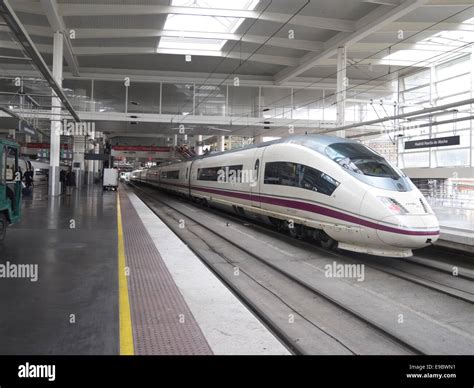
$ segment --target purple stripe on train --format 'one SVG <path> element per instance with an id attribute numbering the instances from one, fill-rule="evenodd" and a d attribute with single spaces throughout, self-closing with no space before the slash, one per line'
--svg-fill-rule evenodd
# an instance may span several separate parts
<path id="1" fill-rule="evenodd" d="M 224 196 L 238 198 L 250 201 L 255 201 L 274 205 L 278 206 L 287 207 L 319 214 L 329 217 L 387 232 L 409 235 L 420 236 L 428 236 L 439 235 L 439 230 L 433 231 L 422 231 L 406 230 L 383 225 L 334 210 L 317 205 L 299 201 L 278 198 L 255 194 L 248 194 L 244 193 L 197 186 L 192 186 L 191 189 L 199 191 L 211 193 Z M 179 184 L 164 182 L 159 183 L 188 189 L 188 186 Z"/>

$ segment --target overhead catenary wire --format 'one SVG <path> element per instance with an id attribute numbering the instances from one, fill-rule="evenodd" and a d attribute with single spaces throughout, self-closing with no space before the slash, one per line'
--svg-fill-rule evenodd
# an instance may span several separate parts
<path id="1" fill-rule="evenodd" d="M 304 5 L 303 5 L 275 31 L 262 43 L 242 62 L 230 73 L 217 85 L 216 89 L 223 85 L 232 75 L 234 75 L 237 70 L 251 58 L 269 41 L 278 33 L 309 4 L 311 0 L 307 0 Z M 204 99 L 200 101 L 198 105 L 193 108 L 198 107 L 211 96 L 212 96 L 214 92 L 210 92 Z M 183 117 L 178 123 L 179 125 L 184 119 Z"/>
<path id="2" fill-rule="evenodd" d="M 339 71 L 332 73 L 325 77 L 321 77 L 305 86 L 296 90 L 296 93 L 293 87 L 293 93 L 284 96 L 278 100 L 274 101 L 275 104 L 286 99 L 291 95 L 295 96 L 299 92 L 306 90 L 312 86 L 322 81 L 330 79 L 335 75 L 337 76 L 340 71 L 344 71 L 352 67 L 355 67 L 365 60 L 370 59 L 374 56 L 394 47 L 399 44 L 436 26 L 456 16 L 474 8 L 474 6 L 469 6 L 442 19 L 403 39 L 396 43 L 369 55 L 366 57 L 359 60 L 352 64 L 347 65 Z M 428 61 L 425 59 L 404 67 L 390 74 L 385 74 L 371 79 L 348 88 L 345 91 L 351 90 L 370 83 L 371 82 L 385 77 L 388 75 L 392 75 L 397 74 L 401 71 L 409 68 L 413 66 L 413 64 L 425 63 Z M 323 97 L 312 100 L 298 107 L 304 107 L 317 102 L 323 101 L 329 97 L 337 97 L 338 92 L 333 92 L 335 93 Z M 471 45 L 474 42 L 463 42 L 467 45 L 454 47 L 453 50 L 461 48 L 463 49 Z M 358 95 L 371 90 L 380 86 L 381 85 L 374 85 L 373 87 L 362 91 L 354 95 Z M 239 131 L 249 127 L 251 125 L 246 125 L 244 127 L 236 129 Z M 265 118 L 267 120 L 277 117 L 281 115 L 276 115 Z M 293 112 L 295 109 L 293 108 L 283 113 Z M 239 119 L 235 119 L 232 124 L 238 123 Z M 452 50 L 447 52 L 448 54 L 453 52 Z M 441 53 L 440 57 L 447 53 Z M 294 121 L 288 124 L 294 123 Z"/>
<path id="3" fill-rule="evenodd" d="M 394 72 L 389 75 L 394 76 L 398 76 L 398 73 L 402 71 L 410 68 L 414 65 L 422 63 L 427 64 L 432 64 L 440 61 L 440 57 L 447 56 L 448 58 L 454 53 L 461 50 L 461 51 L 468 47 L 473 46 L 474 42 L 465 44 L 463 47 L 457 47 L 453 50 L 436 55 L 430 58 L 419 61 L 401 68 Z M 380 79 L 385 78 L 388 74 L 384 74 L 371 80 L 354 86 L 350 88 L 346 89 L 346 91 L 367 84 L 371 81 Z M 375 85 L 354 94 L 352 97 L 354 97 L 372 90 L 380 86 L 379 85 Z M 319 101 L 323 100 L 323 97 L 318 99 L 312 100 L 304 104 L 299 106 L 299 108 L 305 107 Z M 236 129 L 233 133 L 237 132 L 250 127 L 250 125 L 245 125 L 240 128 Z M 339 94 L 336 92 L 325 96 L 325 100 L 329 97 L 335 97 Z M 289 125 L 296 123 L 298 119 L 294 119 L 286 124 Z M 329 128 L 328 131 L 333 131 L 338 130 L 337 128 Z M 272 116 L 264 119 L 269 120 L 278 116 Z M 429 59 L 433 58 L 438 58 L 430 62 Z M 293 111 L 293 109 L 289 109 L 286 113 Z M 262 135 L 270 132 L 264 132 L 263 134 L 259 134 Z M 281 128 L 280 126 L 275 128 Z M 387 82 L 391 80 L 390 78 Z"/>
<path id="4" fill-rule="evenodd" d="M 260 11 L 258 16 L 252 22 L 240 37 L 240 39 L 234 42 L 233 46 L 231 48 L 227 53 L 208 75 L 206 79 L 198 87 L 206 86 L 207 81 L 215 74 L 217 70 L 228 57 L 235 47 L 240 43 L 240 51 L 241 47 L 242 40 L 247 34 L 250 30 L 260 19 L 263 14 L 269 7 L 272 3 L 273 0 L 270 0 L 264 8 Z M 181 109 L 186 105 L 187 104 L 182 104 Z M 171 120 L 172 123 L 174 120 L 174 116 Z M 242 60 L 241 63 L 242 65 Z"/>

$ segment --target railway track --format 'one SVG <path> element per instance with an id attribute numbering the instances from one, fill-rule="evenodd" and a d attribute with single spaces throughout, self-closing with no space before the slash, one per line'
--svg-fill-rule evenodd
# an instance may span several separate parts
<path id="1" fill-rule="evenodd" d="M 194 223 L 225 243 L 268 268 L 307 292 L 325 300 L 345 313 L 353 317 L 383 337 L 396 344 L 403 349 L 402 353 L 417 354 L 426 354 L 427 350 L 408 340 L 400 337 L 398 333 L 373 320 L 369 315 L 361 313 L 315 286 L 268 260 L 243 247 L 241 243 L 237 243 L 223 234 L 199 220 L 199 216 L 192 216 L 189 211 L 184 211 L 157 198 L 156 192 L 134 185 L 135 190 L 145 203 L 172 229 L 179 234 L 176 226 L 180 219 L 184 218 Z M 295 339 L 289 338 L 285 330 L 274 322 L 257 306 L 247 297 L 228 279 L 223 279 L 232 290 L 268 325 L 293 352 L 299 354 L 309 352 L 303 347 L 295 345 Z M 368 263 L 368 265 L 382 272 L 405 279 L 471 303 L 468 292 L 465 296 L 462 290 L 457 290 L 458 294 L 451 288 L 426 279 L 422 280 L 402 271 L 394 275 L 394 271 L 400 271 L 396 269 L 379 268 L 372 263 Z M 202 254 L 197 252 L 201 259 L 219 275 L 220 279 L 224 278 Z M 260 225 L 252 225 L 252 227 L 261 229 L 267 233 L 283 235 Z M 358 354 L 352 348 L 339 341 L 351 354 Z M 231 265 L 235 265 L 232 260 L 221 254 L 219 255 Z M 162 208 L 173 209 L 174 215 L 166 214 Z M 316 325 L 317 329 L 331 336 L 324 327 Z M 330 252 L 341 259 L 347 259 L 346 255 Z M 239 218 L 229 216 L 231 220 L 242 222 Z M 298 308 L 293 308 L 295 312 L 304 318 L 304 314 L 299 314 Z M 297 244 L 311 244 L 299 240 Z M 162 209 L 158 210 L 156 204 L 159 204 Z M 285 239 L 290 239 L 294 242 L 289 236 L 284 236 Z M 168 218 L 167 222 L 162 218 Z M 314 245 L 310 246 L 314 251 Z M 252 277 L 251 273 L 246 275 Z M 218 213 L 222 212 L 212 210 Z"/>
<path id="2" fill-rule="evenodd" d="M 339 259 L 346 261 L 350 260 L 354 264 L 358 264 L 362 263 L 369 267 L 439 292 L 457 299 L 473 304 L 474 300 L 474 269 L 467 268 L 459 265 L 454 266 L 448 263 L 431 260 L 417 256 L 405 259 L 399 259 L 372 257 L 365 255 L 344 251 L 333 252 L 338 255 Z M 207 208 L 207 210 L 219 215 L 223 214 L 232 220 L 245 223 L 251 222 L 252 227 L 258 230 L 265 230 L 270 233 L 277 234 L 286 241 L 294 243 L 296 239 L 284 233 L 276 231 L 265 224 L 257 223 L 244 218 L 229 213 L 225 213 L 217 209 Z M 327 251 L 320 247 L 313 242 L 298 240 L 298 243 L 304 244 L 311 249 L 317 249 L 323 252 Z M 420 267 L 428 269 L 428 273 L 423 273 L 418 270 Z M 453 275 L 453 267 L 456 267 L 457 272 L 456 276 Z M 437 276 L 437 273 L 442 273 L 447 275 L 443 277 Z M 454 254 L 456 257 L 465 255 Z"/>

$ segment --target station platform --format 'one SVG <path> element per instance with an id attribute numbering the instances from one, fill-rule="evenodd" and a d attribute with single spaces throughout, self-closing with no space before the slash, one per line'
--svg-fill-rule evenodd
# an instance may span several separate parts
<path id="1" fill-rule="evenodd" d="M 187 247 L 138 197 L 122 188 L 117 192 L 103 192 L 99 186 L 90 186 L 73 192 L 71 196 L 48 198 L 43 189 L 35 188 L 33 197 L 23 199 L 23 217 L 21 222 L 8 230 L 6 240 L 0 248 L 0 303 L 6 313 L 0 316 L 0 346 L 3 354 L 20 355 L 190 355 L 231 354 L 290 354 L 287 349 Z"/>
<path id="2" fill-rule="evenodd" d="M 432 207 L 440 223 L 440 237 L 438 241 L 435 245 L 443 246 L 471 253 L 474 253 L 474 210 L 449 207 Z"/>

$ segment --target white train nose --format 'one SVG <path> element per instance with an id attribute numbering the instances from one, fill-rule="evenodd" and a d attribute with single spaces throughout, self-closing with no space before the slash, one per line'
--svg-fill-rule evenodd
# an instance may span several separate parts
<path id="1" fill-rule="evenodd" d="M 421 248 L 437 241 L 439 234 L 439 224 L 437 218 L 431 214 L 425 214 L 423 215 L 408 215 L 390 216 L 385 218 L 379 223 L 380 227 L 377 231 L 378 236 L 384 243 L 392 246 L 416 249 Z"/>

